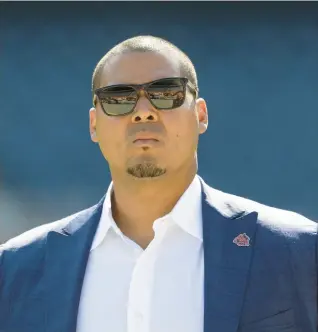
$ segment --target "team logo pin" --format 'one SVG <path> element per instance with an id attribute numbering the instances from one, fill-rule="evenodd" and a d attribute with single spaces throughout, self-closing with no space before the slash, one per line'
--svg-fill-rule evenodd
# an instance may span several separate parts
<path id="1" fill-rule="evenodd" d="M 245 247 L 250 246 L 250 237 L 245 233 L 241 234 L 238 235 L 238 236 L 234 238 L 233 243 L 237 245 L 237 246 L 241 246 Z"/>

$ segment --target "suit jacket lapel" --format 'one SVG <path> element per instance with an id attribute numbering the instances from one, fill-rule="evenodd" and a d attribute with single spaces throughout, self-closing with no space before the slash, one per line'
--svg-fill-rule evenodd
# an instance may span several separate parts
<path id="1" fill-rule="evenodd" d="M 218 331 L 227 332 L 236 332 L 238 328 L 250 267 L 251 260 L 253 252 L 257 222 L 257 213 L 253 212 L 249 213 L 240 209 L 230 202 L 230 196 L 208 187 L 203 182 L 202 207 L 205 272 L 204 292 L 205 298 L 204 323 L 204 332 Z M 245 233 L 250 239 L 248 244 L 248 238 L 244 237 L 242 243 L 250 246 L 239 246 L 232 241 L 238 236 Z"/>
<path id="2" fill-rule="evenodd" d="M 75 332 L 80 295 L 91 244 L 99 222 L 104 198 L 97 205 L 80 214 L 59 230 L 48 234 L 45 267 L 45 284 L 46 320 L 46 332 Z"/>

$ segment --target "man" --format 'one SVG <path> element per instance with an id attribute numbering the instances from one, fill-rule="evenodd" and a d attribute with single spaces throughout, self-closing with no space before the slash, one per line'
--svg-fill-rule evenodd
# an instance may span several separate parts
<path id="1" fill-rule="evenodd" d="M 197 174 L 197 153 L 198 137 L 207 130 L 208 116 L 206 102 L 198 96 L 198 86 L 195 70 L 189 58 L 175 46 L 164 40 L 150 36 L 139 36 L 122 42 L 107 53 L 98 64 L 93 75 L 93 107 L 90 111 L 90 133 L 93 141 L 98 144 L 110 168 L 112 182 L 105 197 L 97 205 L 61 220 L 37 228 L 9 241 L 2 246 L 0 293 L 0 330 L 7 332 L 200 332 L 280 332 L 317 332 L 317 232 L 315 223 L 298 214 L 273 208 L 211 188 Z"/>

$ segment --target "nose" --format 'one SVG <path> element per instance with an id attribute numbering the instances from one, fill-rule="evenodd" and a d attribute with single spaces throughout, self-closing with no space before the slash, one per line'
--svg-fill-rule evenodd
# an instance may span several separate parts
<path id="1" fill-rule="evenodd" d="M 158 115 L 157 111 L 152 105 L 146 96 L 140 96 L 139 100 L 138 100 L 133 113 L 132 118 L 132 123 L 151 122 L 157 122 L 158 120 Z"/>

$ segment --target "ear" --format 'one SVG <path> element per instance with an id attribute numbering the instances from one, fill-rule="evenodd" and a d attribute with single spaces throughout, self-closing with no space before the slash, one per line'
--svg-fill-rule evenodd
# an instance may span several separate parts
<path id="1" fill-rule="evenodd" d="M 95 108 L 91 108 L 89 112 L 89 127 L 91 139 L 94 143 L 97 143 L 98 141 L 96 130 L 96 110 Z"/>
<path id="2" fill-rule="evenodd" d="M 204 99 L 202 98 L 198 98 L 196 101 L 196 109 L 199 125 L 199 134 L 201 134 L 205 133 L 208 127 L 208 112 L 206 103 Z"/>

